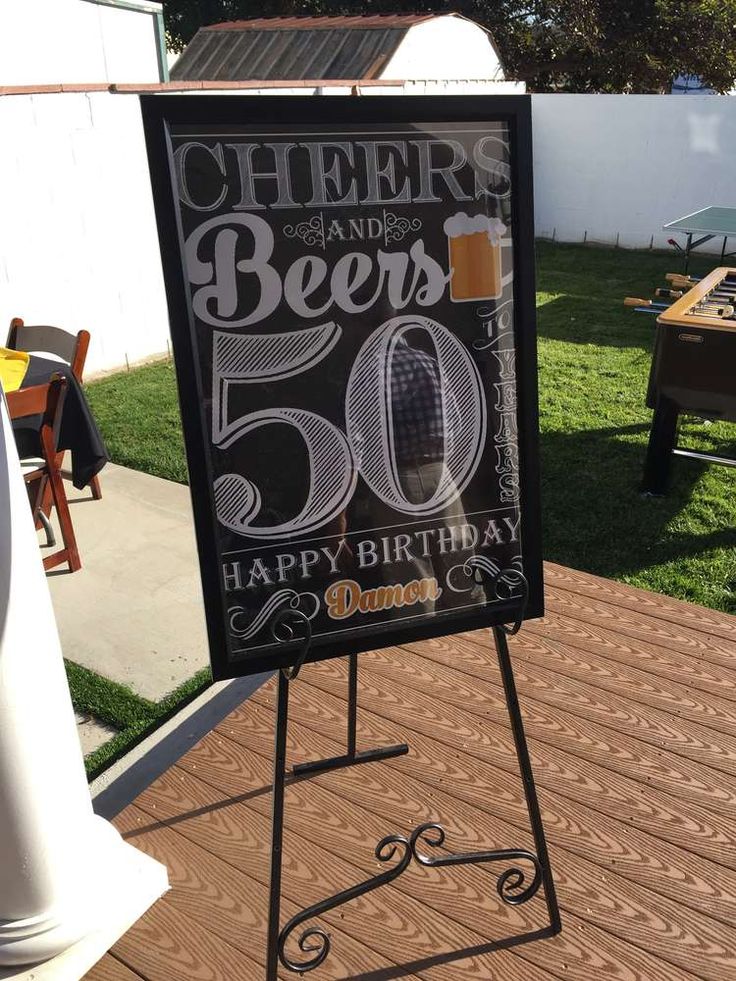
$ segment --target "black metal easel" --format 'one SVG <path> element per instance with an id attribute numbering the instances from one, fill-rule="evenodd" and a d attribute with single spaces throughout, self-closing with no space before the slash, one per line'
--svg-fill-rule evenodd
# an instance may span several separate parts
<path id="1" fill-rule="evenodd" d="M 343 755 L 321 760 L 293 765 L 292 773 L 296 776 L 325 771 L 362 763 L 388 759 L 408 753 L 409 749 L 407 743 L 357 752 L 356 748 L 357 736 L 357 699 L 358 677 L 358 654 L 350 654 L 348 661 L 348 707 L 346 744 L 347 752 Z"/>
<path id="2" fill-rule="evenodd" d="M 390 862 L 398 854 L 397 862 L 385 871 L 301 911 L 280 928 L 281 881 L 289 685 L 297 676 L 309 652 L 311 641 L 310 620 L 298 610 L 282 610 L 272 619 L 271 630 L 274 641 L 295 648 L 295 665 L 279 671 L 274 763 L 271 864 L 266 972 L 266 981 L 276 981 L 279 961 L 289 970 L 302 973 L 312 970 L 324 962 L 330 951 L 330 937 L 322 927 L 309 927 L 298 938 L 298 947 L 307 956 L 300 962 L 286 956 L 285 947 L 293 932 L 304 923 L 396 879 L 415 861 L 421 865 L 434 867 L 497 862 L 528 861 L 535 870 L 529 883 L 523 870 L 512 864 L 499 875 L 496 886 L 499 897 L 509 905 L 520 905 L 532 899 L 542 884 L 550 922 L 550 935 L 560 932 L 561 922 L 543 826 L 513 673 L 507 638 L 516 634 L 521 627 L 528 589 L 525 578 L 517 570 L 503 570 L 490 582 L 499 597 L 500 590 L 519 589 L 519 614 L 513 626 L 499 625 L 492 629 L 536 853 L 516 848 L 428 856 L 419 851 L 421 844 L 438 849 L 445 841 L 445 832 L 440 824 L 423 823 L 407 836 L 396 834 L 386 836 L 376 844 L 375 856 L 382 863 Z M 398 756 L 409 752 L 405 744 L 356 752 L 358 655 L 349 658 L 347 752 L 342 756 L 295 766 L 292 773 L 300 775 Z"/>

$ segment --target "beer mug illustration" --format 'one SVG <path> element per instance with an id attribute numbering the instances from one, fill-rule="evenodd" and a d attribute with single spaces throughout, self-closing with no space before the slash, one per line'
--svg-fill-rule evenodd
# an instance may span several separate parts
<path id="1" fill-rule="evenodd" d="M 501 240 L 507 228 L 501 220 L 481 214 L 471 217 L 462 211 L 445 220 L 444 229 L 448 239 L 449 264 L 451 273 L 450 286 L 450 297 L 453 302 L 499 299 L 502 294 Z"/>

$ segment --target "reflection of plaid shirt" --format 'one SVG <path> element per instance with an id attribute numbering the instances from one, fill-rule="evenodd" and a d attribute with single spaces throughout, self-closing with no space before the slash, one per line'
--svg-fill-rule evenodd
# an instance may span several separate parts
<path id="1" fill-rule="evenodd" d="M 410 346 L 402 337 L 394 348 L 390 376 L 394 442 L 397 462 L 410 464 L 420 459 L 440 460 L 444 454 L 446 428 L 440 379 L 436 360 L 426 353 Z"/>

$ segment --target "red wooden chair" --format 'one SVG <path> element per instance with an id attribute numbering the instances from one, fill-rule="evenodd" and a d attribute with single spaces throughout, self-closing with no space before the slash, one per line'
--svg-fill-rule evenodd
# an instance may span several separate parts
<path id="1" fill-rule="evenodd" d="M 55 375 L 48 384 L 22 388 L 6 395 L 11 420 L 40 415 L 42 419 L 40 433 L 41 459 L 20 463 L 24 479 L 29 488 L 29 495 L 34 521 L 39 520 L 47 490 L 56 509 L 64 547 L 43 558 L 44 569 L 51 569 L 67 561 L 71 573 L 82 568 L 68 504 L 58 463 L 56 443 L 67 381 Z"/>
<path id="2" fill-rule="evenodd" d="M 60 360 L 69 364 L 74 375 L 81 384 L 83 378 L 83 372 L 90 340 L 90 333 L 82 329 L 75 335 L 55 326 L 26 326 L 21 318 L 12 318 L 6 345 L 9 349 L 34 353 L 52 360 Z M 102 495 L 99 479 L 96 475 L 89 484 L 94 499 L 99 500 Z M 63 452 L 59 456 L 59 470 L 63 462 Z"/>

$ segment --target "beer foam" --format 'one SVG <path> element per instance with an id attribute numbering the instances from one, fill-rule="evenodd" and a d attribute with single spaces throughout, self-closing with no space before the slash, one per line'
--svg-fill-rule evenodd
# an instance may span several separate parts
<path id="1" fill-rule="evenodd" d="M 498 218 L 491 218 L 483 214 L 479 214 L 471 217 L 466 212 L 459 212 L 453 216 L 446 219 L 444 223 L 444 232 L 450 239 L 462 236 L 485 232 L 491 244 L 498 244 L 507 230 L 505 224 Z"/>

